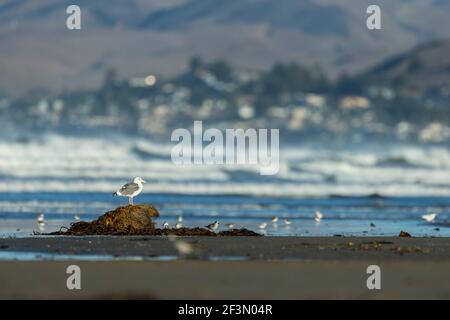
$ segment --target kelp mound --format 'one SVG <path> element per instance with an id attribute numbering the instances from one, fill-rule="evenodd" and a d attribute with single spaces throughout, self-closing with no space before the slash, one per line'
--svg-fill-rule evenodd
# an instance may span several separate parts
<path id="1" fill-rule="evenodd" d="M 54 235 L 128 235 L 151 234 L 155 232 L 155 227 L 152 218 L 159 216 L 159 212 L 151 205 L 145 204 L 139 205 L 129 205 L 117 208 L 102 215 L 96 220 L 89 222 L 83 221 L 72 223 L 70 227 L 64 231 L 61 229 L 59 232 L 50 233 Z"/>
<path id="2" fill-rule="evenodd" d="M 102 215 L 96 220 L 89 222 L 81 221 L 72 223 L 68 229 L 63 227 L 58 231 L 49 234 L 52 235 L 80 236 L 95 235 L 158 235 L 165 236 L 169 235 L 182 236 L 261 236 L 257 233 L 246 229 L 235 229 L 216 233 L 205 228 L 180 228 L 176 229 L 170 228 L 161 229 L 155 228 L 152 218 L 159 216 L 159 213 L 152 205 L 144 204 L 138 205 L 129 205 L 117 208 Z"/>

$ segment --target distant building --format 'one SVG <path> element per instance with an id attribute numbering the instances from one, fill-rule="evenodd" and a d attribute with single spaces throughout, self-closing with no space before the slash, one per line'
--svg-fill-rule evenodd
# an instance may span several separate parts
<path id="1" fill-rule="evenodd" d="M 340 101 L 340 107 L 343 109 L 366 109 L 370 107 L 370 102 L 367 98 L 360 96 L 344 96 Z"/>

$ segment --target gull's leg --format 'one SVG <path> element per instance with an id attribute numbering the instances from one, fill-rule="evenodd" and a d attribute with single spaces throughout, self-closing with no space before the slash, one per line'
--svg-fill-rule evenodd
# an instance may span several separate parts
<path id="1" fill-rule="evenodd" d="M 130 204 L 133 205 L 133 197 L 130 197 Z"/>
<path id="2" fill-rule="evenodd" d="M 131 205 L 132 205 L 132 197 L 129 196 L 128 199 L 128 204 Z"/>

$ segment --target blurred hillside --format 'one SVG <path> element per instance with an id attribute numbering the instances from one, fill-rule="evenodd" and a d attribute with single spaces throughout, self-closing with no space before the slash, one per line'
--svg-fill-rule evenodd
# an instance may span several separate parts
<path id="1" fill-rule="evenodd" d="M 320 65 L 332 79 L 344 71 L 350 74 L 355 74 L 379 63 L 388 57 L 411 49 L 419 44 L 449 37 L 450 23 L 450 0 L 373 1 L 365 0 L 276 0 L 158 0 L 98 1 L 80 0 L 75 2 L 67 0 L 0 0 L 0 91 L 12 95 L 18 95 L 33 89 L 50 90 L 57 92 L 62 89 L 90 89 L 101 86 L 104 72 L 113 65 L 123 77 L 141 76 L 152 73 L 168 77 L 186 72 L 189 68 L 186 62 L 192 56 L 199 55 L 207 61 L 228 60 L 237 70 L 258 71 L 268 71 L 275 61 L 293 61 L 307 66 Z M 383 31 L 368 31 L 365 25 L 366 9 L 369 4 L 380 4 L 383 10 L 382 15 Z M 82 8 L 82 31 L 68 31 L 65 26 L 66 15 L 65 8 L 74 2 Z M 399 69 L 392 69 L 387 65 L 378 72 L 390 72 L 394 82 Z"/>
<path id="2" fill-rule="evenodd" d="M 103 135 L 124 133 L 166 140 L 173 130 L 180 127 L 191 127 L 194 121 L 200 119 L 217 128 L 281 128 L 284 141 L 297 142 L 299 136 L 309 141 L 337 142 L 394 141 L 448 144 L 450 137 L 450 114 L 448 109 L 450 104 L 450 40 L 432 42 L 387 59 L 369 70 L 353 75 L 344 74 L 333 81 L 321 67 L 301 65 L 295 62 L 277 62 L 264 71 L 244 71 L 225 60 L 208 61 L 197 56 L 186 61 L 188 67 L 178 75 L 165 77 L 153 74 L 128 77 L 112 68 L 103 73 L 102 85 L 98 89 L 84 90 L 67 90 L 54 94 L 36 90 L 15 99 L 0 96 L 0 128 L 3 137 L 21 138 L 25 135 L 52 132 L 72 133 L 76 135 Z"/>

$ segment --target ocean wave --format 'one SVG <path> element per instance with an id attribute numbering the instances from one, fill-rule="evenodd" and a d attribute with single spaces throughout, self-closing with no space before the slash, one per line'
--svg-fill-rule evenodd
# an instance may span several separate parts
<path id="1" fill-rule="evenodd" d="M 153 193 L 204 194 L 226 194 L 284 197 L 328 196 L 332 195 L 359 196 L 374 194 L 385 196 L 450 196 L 450 150 L 440 147 L 402 146 L 368 146 L 356 150 L 348 148 L 292 146 L 282 148 L 280 152 L 280 172 L 273 176 L 260 176 L 258 166 L 246 165 L 176 165 L 170 159 L 171 144 L 160 144 L 140 138 L 115 137 L 110 139 L 100 138 L 78 138 L 53 134 L 24 141 L 0 141 L 0 192 L 111 192 L 134 176 L 142 176 L 149 180 L 144 192 Z"/>

